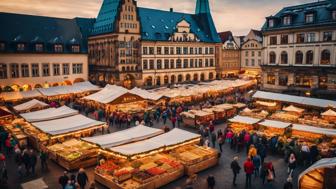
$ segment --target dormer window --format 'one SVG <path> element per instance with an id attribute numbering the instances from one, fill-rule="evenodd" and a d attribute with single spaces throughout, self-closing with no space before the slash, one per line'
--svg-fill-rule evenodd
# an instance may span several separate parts
<path id="1" fill-rule="evenodd" d="M 305 15 L 305 22 L 308 23 L 313 23 L 314 21 L 314 13 L 309 13 Z"/>
<path id="2" fill-rule="evenodd" d="M 19 43 L 18 45 L 17 43 L 17 51 L 24 51 L 25 49 L 25 45 L 23 43 Z"/>
<path id="3" fill-rule="evenodd" d="M 35 51 L 38 52 L 42 52 L 43 50 L 43 44 L 35 44 Z"/>
<path id="4" fill-rule="evenodd" d="M 270 28 L 274 27 L 274 20 L 272 19 L 271 18 L 268 22 L 268 24 Z"/>
<path id="5" fill-rule="evenodd" d="M 79 53 L 80 51 L 80 46 L 78 45 L 72 45 L 71 48 L 72 52 L 75 53 Z"/>
<path id="6" fill-rule="evenodd" d="M 5 43 L 1 42 L 3 43 L 0 43 L 0 51 L 4 51 L 5 49 Z"/>
<path id="7" fill-rule="evenodd" d="M 333 10 L 332 13 L 332 19 L 335 20 L 336 20 L 336 10 Z"/>
<path id="8" fill-rule="evenodd" d="M 291 16 L 285 16 L 283 19 L 283 24 L 286 25 L 291 25 Z"/>
<path id="9" fill-rule="evenodd" d="M 55 44 L 54 47 L 54 52 L 63 52 L 63 46 L 60 44 Z"/>

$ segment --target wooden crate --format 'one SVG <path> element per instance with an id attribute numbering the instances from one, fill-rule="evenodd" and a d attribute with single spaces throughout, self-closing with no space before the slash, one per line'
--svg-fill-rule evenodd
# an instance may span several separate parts
<path id="1" fill-rule="evenodd" d="M 180 169 L 179 167 L 179 169 L 175 171 L 170 173 L 166 173 L 162 175 L 157 179 L 154 180 L 155 185 L 154 183 L 155 188 L 159 188 L 175 180 L 176 180 L 184 175 L 184 168 L 182 165 Z"/>
<path id="2" fill-rule="evenodd" d="M 219 158 L 217 157 L 213 157 L 209 159 L 207 159 L 205 160 L 200 162 L 193 165 L 185 165 L 185 174 L 187 175 L 191 175 L 199 172 L 209 168 L 218 164 L 219 160 Z"/>
<path id="3" fill-rule="evenodd" d="M 58 157 L 56 162 L 61 166 L 67 170 L 69 171 L 74 170 L 76 170 L 80 168 L 86 168 L 94 166 L 97 162 L 97 158 L 95 157 L 91 157 L 83 160 L 70 162 Z"/>

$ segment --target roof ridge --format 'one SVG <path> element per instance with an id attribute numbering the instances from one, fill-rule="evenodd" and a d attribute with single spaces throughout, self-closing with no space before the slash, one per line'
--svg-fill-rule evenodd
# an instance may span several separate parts
<path id="1" fill-rule="evenodd" d="M 328 0 L 325 0 L 321 1 L 313 2 L 301 4 L 290 6 L 284 7 L 284 9 L 295 8 L 305 7 L 311 5 L 316 5 L 328 3 L 330 3 L 332 2 Z"/>
<path id="2" fill-rule="evenodd" d="M 138 7 L 138 9 L 148 9 L 154 11 L 168 12 L 169 14 L 170 10 L 166 10 L 153 8 L 143 7 Z M 196 15 L 191 13 L 186 13 L 182 12 L 173 11 L 173 13 L 183 14 L 188 15 Z"/>
<path id="3" fill-rule="evenodd" d="M 71 21 L 69 20 L 74 20 L 76 18 L 82 18 L 84 17 L 78 17 L 68 18 L 56 17 L 41 15 L 26 14 L 20 13 L 4 12 L 0 12 L 0 14 L 8 14 L 21 16 L 25 16 L 38 17 L 42 18 L 55 19 L 60 19 L 67 20 Z M 85 19 L 89 19 L 91 18 L 83 18 Z"/>

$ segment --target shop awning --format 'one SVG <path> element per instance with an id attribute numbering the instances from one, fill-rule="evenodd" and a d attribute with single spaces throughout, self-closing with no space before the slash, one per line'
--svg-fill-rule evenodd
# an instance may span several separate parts
<path id="1" fill-rule="evenodd" d="M 251 125 L 259 122 L 262 119 L 255 118 L 244 116 L 236 115 L 236 116 L 228 120 L 231 122 L 233 122 L 245 124 L 251 124 Z"/>
<path id="2" fill-rule="evenodd" d="M 155 93 L 151 93 L 146 90 L 135 87 L 134 89 L 133 87 L 133 89 L 129 91 L 131 93 L 139 96 L 143 98 L 144 99 L 152 100 L 154 101 L 158 100 L 164 96 L 156 94 Z"/>
<path id="3" fill-rule="evenodd" d="M 105 88 L 98 92 L 88 96 L 84 97 L 84 99 L 89 100 L 95 101 L 100 103 L 107 104 L 112 102 L 119 97 L 128 93 L 128 90 L 125 88 L 119 86 L 113 85 L 106 85 Z"/>
<path id="4" fill-rule="evenodd" d="M 80 93 L 84 92 L 100 90 L 100 88 L 99 87 L 94 85 L 89 82 L 79 82 L 81 83 L 76 83 L 70 86 L 59 86 L 47 88 L 42 88 L 36 89 L 44 96 L 48 96 L 46 97 L 61 95 L 71 94 L 76 93 Z"/>
<path id="5" fill-rule="evenodd" d="M 284 129 L 290 126 L 291 124 L 292 123 L 280 122 L 282 121 L 269 120 L 265 120 L 259 123 L 258 124 L 263 126 L 276 128 L 283 129 Z"/>
<path id="6" fill-rule="evenodd" d="M 305 125 L 297 124 L 293 124 L 292 130 L 296 130 L 300 131 L 313 133 L 325 135 L 336 136 L 336 130 L 334 129 L 330 129 L 317 127 Z"/>
<path id="7" fill-rule="evenodd" d="M 280 101 L 285 102 L 298 104 L 306 106 L 310 106 L 323 108 L 332 107 L 336 107 L 336 101 L 320 99 L 314 98 L 304 97 L 289 95 L 278 93 L 267 92 L 261 91 L 257 91 L 253 96 L 253 98 L 260 99 L 271 100 L 276 101 Z"/>
<path id="8" fill-rule="evenodd" d="M 302 188 L 300 187 L 300 183 L 302 183 L 301 179 L 303 179 L 305 175 L 309 174 L 309 173 L 319 169 L 330 168 L 335 168 L 336 164 L 336 158 L 325 158 L 318 161 L 309 167 L 301 173 L 300 174 L 298 177 L 298 188 Z M 311 187 L 314 188 L 315 188 L 314 185 Z M 313 184 L 315 183 L 311 183 Z M 321 184 L 320 182 L 319 184 Z"/>
<path id="9" fill-rule="evenodd" d="M 23 111 L 30 110 L 34 108 L 41 108 L 46 107 L 49 105 L 45 103 L 35 99 L 34 99 L 32 100 L 31 100 L 22 104 L 12 107 L 17 111 Z"/>
<path id="10" fill-rule="evenodd" d="M 169 132 L 146 140 L 129 144 L 124 145 L 116 147 L 110 148 L 110 151 L 126 156 L 132 156 L 150 152 L 152 151 L 161 149 L 165 147 L 173 146 L 184 143 L 190 141 L 195 140 L 200 138 L 200 135 L 196 134 L 183 130 L 175 128 Z"/>
<path id="11" fill-rule="evenodd" d="M 51 135 L 57 135 L 64 134 L 89 128 L 102 125 L 106 123 L 98 121 L 97 121 L 84 116 L 80 114 L 76 115 L 64 118 L 40 122 L 36 122 L 32 123 L 32 125 L 44 132 Z"/>
<path id="12" fill-rule="evenodd" d="M 63 107 L 55 108 L 50 108 L 42 110 L 26 113 L 20 114 L 26 121 L 31 122 L 45 121 L 55 119 L 72 116 L 78 114 L 78 111 L 70 108 L 66 106 L 61 106 Z"/>
<path id="13" fill-rule="evenodd" d="M 285 111 L 290 112 L 292 112 L 300 113 L 304 112 L 304 109 L 299 108 L 292 105 L 291 105 L 289 106 L 288 106 L 282 109 Z"/>
<path id="14" fill-rule="evenodd" d="M 334 110 L 330 109 L 320 114 L 323 116 L 336 116 L 336 112 Z"/>
<path id="15" fill-rule="evenodd" d="M 83 140 L 96 144 L 103 148 L 109 148 L 125 144 L 142 140 L 156 136 L 161 134 L 165 132 L 161 129 L 158 129 L 145 126 L 141 125 L 140 125 L 125 130 L 105 135 L 83 138 Z"/>

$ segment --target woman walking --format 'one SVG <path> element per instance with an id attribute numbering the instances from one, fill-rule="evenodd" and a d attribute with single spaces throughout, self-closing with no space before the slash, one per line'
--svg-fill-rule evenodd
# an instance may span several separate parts
<path id="1" fill-rule="evenodd" d="M 288 161 L 288 173 L 291 177 L 293 173 L 295 168 L 296 168 L 296 158 L 294 154 L 292 153 L 291 153 L 289 158 Z"/>

